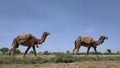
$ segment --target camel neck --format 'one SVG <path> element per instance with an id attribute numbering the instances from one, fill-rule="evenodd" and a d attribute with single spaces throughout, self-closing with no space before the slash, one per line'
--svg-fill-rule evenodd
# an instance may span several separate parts
<path id="1" fill-rule="evenodd" d="M 44 42 L 46 38 L 47 34 L 44 33 L 41 38 L 40 40 L 40 44 Z"/>
<path id="2" fill-rule="evenodd" d="M 97 41 L 97 45 L 99 45 L 103 43 L 104 41 L 104 39 L 100 39 Z"/>

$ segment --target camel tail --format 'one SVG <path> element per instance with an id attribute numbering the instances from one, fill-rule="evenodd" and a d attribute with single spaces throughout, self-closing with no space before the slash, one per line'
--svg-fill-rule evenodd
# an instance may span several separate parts
<path id="1" fill-rule="evenodd" d="M 14 47 L 14 43 L 15 39 L 14 39 L 11 46 Z"/>
<path id="2" fill-rule="evenodd" d="M 76 45 L 76 39 L 74 43 L 76 49 L 77 46 Z"/>
<path id="3" fill-rule="evenodd" d="M 14 43 L 15 39 L 14 39 L 11 46 L 13 47 L 9 50 L 9 56 L 10 56 L 12 51 L 14 48 Z"/>
<path id="4" fill-rule="evenodd" d="M 15 38 L 12 43 L 12 47 L 17 47 L 17 42 Z"/>
<path id="5" fill-rule="evenodd" d="M 78 46 L 79 45 L 76 45 L 80 43 L 77 43 L 81 41 L 81 36 L 80 36 L 75 40 L 74 44 L 76 49 Z"/>

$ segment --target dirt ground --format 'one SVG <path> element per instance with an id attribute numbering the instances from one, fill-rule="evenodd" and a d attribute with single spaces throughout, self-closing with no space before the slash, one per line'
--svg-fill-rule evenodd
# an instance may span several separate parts
<path id="1" fill-rule="evenodd" d="M 37 64 L 0 64 L 0 68 L 120 68 L 120 61 L 84 61 L 80 62 L 68 63 L 51 63 Z"/>

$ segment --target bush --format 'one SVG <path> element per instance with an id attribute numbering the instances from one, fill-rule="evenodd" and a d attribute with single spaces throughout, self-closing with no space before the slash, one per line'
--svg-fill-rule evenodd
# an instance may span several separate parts
<path id="1" fill-rule="evenodd" d="M 44 55 L 48 55 L 50 53 L 48 51 L 44 51 L 43 53 Z"/>
<path id="2" fill-rule="evenodd" d="M 63 54 L 59 53 L 55 55 L 56 56 L 51 58 L 50 57 L 49 62 L 53 62 L 57 63 L 62 62 L 66 63 L 73 62 L 75 61 L 75 57 L 74 57 L 69 54 Z"/>
<path id="3" fill-rule="evenodd" d="M 8 54 L 9 48 L 5 47 L 4 47 L 0 49 L 0 52 L 3 54 Z"/>

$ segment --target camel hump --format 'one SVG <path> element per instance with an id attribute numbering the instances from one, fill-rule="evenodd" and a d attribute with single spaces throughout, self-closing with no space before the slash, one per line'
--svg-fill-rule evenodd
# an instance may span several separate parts
<path id="1" fill-rule="evenodd" d="M 19 41 L 18 44 L 21 44 L 25 42 L 30 39 L 32 35 L 30 33 L 28 34 L 21 33 L 23 34 L 18 34 L 17 37 L 17 41 Z"/>
<path id="2" fill-rule="evenodd" d="M 17 38 L 21 39 L 19 40 L 24 40 L 30 38 L 31 36 L 31 34 L 30 33 L 26 34 L 22 33 L 23 34 L 18 34 Z"/>
<path id="3" fill-rule="evenodd" d="M 90 36 L 80 36 L 81 41 L 86 43 L 90 43 L 93 42 L 93 38 Z"/>

